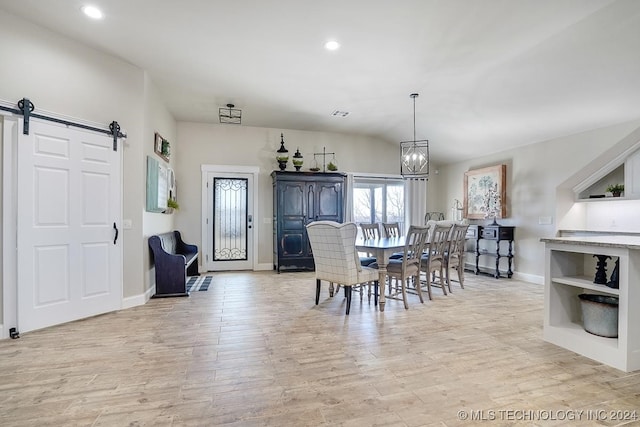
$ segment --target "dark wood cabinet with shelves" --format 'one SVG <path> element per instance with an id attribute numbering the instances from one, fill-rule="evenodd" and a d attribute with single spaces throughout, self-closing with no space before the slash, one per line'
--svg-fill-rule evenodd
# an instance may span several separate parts
<path id="1" fill-rule="evenodd" d="M 322 173 L 276 171 L 272 173 L 273 183 L 273 197 L 274 269 L 279 272 L 284 269 L 293 270 L 314 270 L 313 256 L 306 232 L 306 225 L 313 221 L 327 220 L 339 222 L 343 222 L 344 214 L 344 196 L 346 175 L 341 173 Z"/>
<path id="2" fill-rule="evenodd" d="M 467 247 L 467 253 L 472 253 L 475 257 L 475 269 L 471 269 L 475 274 L 486 273 L 480 268 L 479 261 L 481 256 L 495 257 L 495 270 L 488 273 L 496 278 L 502 277 L 499 270 L 501 258 L 506 258 L 508 267 L 507 272 L 507 277 L 511 278 L 513 274 L 512 268 L 513 260 L 513 247 L 515 230 L 515 226 L 489 225 L 484 226 L 478 225 L 470 225 L 467 234 L 467 240 L 472 243 Z M 495 252 L 481 245 L 481 240 L 491 241 L 495 241 Z M 502 240 L 508 242 L 507 253 L 501 252 L 501 244 Z"/>

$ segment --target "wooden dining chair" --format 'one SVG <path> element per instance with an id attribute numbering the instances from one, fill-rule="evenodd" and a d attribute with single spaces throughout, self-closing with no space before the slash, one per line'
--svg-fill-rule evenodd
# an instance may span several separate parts
<path id="1" fill-rule="evenodd" d="M 398 222 L 394 222 L 392 223 L 382 223 L 383 229 L 385 233 L 385 237 L 389 238 L 394 237 L 399 237 L 401 236 L 399 224 Z"/>
<path id="2" fill-rule="evenodd" d="M 380 232 L 378 224 L 376 223 L 371 224 L 367 223 L 360 223 L 360 226 L 362 233 L 364 239 L 375 239 L 380 238 Z"/>
<path id="3" fill-rule="evenodd" d="M 422 304 L 424 302 L 421 291 L 420 280 L 420 267 L 421 257 L 428 235 L 428 227 L 424 226 L 410 226 L 406 239 L 403 255 L 402 259 L 390 259 L 387 268 L 387 274 L 390 286 L 392 279 L 395 280 L 395 291 L 390 292 L 389 298 L 396 299 L 398 294 L 401 294 L 405 309 L 408 309 L 407 292 L 407 287 L 410 280 L 415 284 L 415 289 Z M 400 281 L 400 289 L 398 290 L 398 281 Z M 380 288 L 384 290 L 384 285 Z"/>
<path id="4" fill-rule="evenodd" d="M 430 227 L 428 244 L 425 245 L 424 252 L 421 257 L 420 268 L 425 277 L 420 283 L 424 283 L 430 300 L 432 299 L 431 286 L 437 286 L 442 288 L 444 295 L 447 295 L 447 288 L 446 279 L 443 273 L 445 269 L 445 254 L 449 249 L 450 239 L 450 235 L 453 225 L 451 224 L 440 224 L 433 222 Z M 435 283 L 435 274 L 437 271 L 439 281 Z"/>
<path id="5" fill-rule="evenodd" d="M 457 271 L 458 279 L 461 288 L 464 289 L 464 257 L 466 241 L 466 236 L 469 225 L 467 224 L 454 224 L 450 236 L 450 245 L 445 257 L 446 280 L 449 291 L 452 292 L 451 288 L 450 271 L 451 267 Z"/>

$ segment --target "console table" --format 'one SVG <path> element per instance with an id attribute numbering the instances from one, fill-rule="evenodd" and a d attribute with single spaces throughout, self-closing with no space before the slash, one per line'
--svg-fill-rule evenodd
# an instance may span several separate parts
<path id="1" fill-rule="evenodd" d="M 490 274 L 497 278 L 501 277 L 499 267 L 501 258 L 507 258 L 508 266 L 507 277 L 511 278 L 513 274 L 512 268 L 513 258 L 513 246 L 515 230 L 515 226 L 489 225 L 482 226 L 478 225 L 471 225 L 468 230 L 467 238 L 471 240 L 475 240 L 475 273 L 476 275 L 482 272 L 479 266 L 479 260 L 481 256 L 486 256 L 495 257 L 495 271 Z M 495 252 L 490 252 L 489 250 L 481 248 L 480 240 L 496 241 L 496 247 Z M 508 247 L 506 255 L 501 252 L 500 241 L 508 241 Z"/>

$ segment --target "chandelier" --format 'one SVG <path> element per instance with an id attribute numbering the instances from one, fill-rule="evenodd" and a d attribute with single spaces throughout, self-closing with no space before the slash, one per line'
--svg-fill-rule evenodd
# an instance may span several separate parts
<path id="1" fill-rule="evenodd" d="M 429 172 L 429 144 L 428 140 L 416 140 L 416 127 L 415 122 L 416 120 L 415 105 L 416 98 L 420 95 L 417 93 L 413 93 L 409 96 L 413 99 L 413 141 L 400 141 L 401 153 L 401 175 L 405 178 L 428 178 Z"/>
<path id="2" fill-rule="evenodd" d="M 230 104 L 226 104 L 226 108 L 222 107 L 219 108 L 219 122 L 222 124 L 241 124 L 241 120 L 242 112 L 240 109 L 236 109 L 234 104 L 228 103 Z"/>

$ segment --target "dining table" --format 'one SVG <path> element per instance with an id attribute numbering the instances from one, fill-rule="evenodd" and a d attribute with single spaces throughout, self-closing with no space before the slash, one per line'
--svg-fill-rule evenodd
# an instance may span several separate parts
<path id="1" fill-rule="evenodd" d="M 356 249 L 360 252 L 365 252 L 373 254 L 377 261 L 379 272 L 379 287 L 380 291 L 379 306 L 380 311 L 384 313 L 385 303 L 386 305 L 385 296 L 387 269 L 389 258 L 393 253 L 398 252 L 404 249 L 406 241 L 406 236 L 401 236 L 397 237 L 367 239 L 359 238 L 356 241 Z"/>

